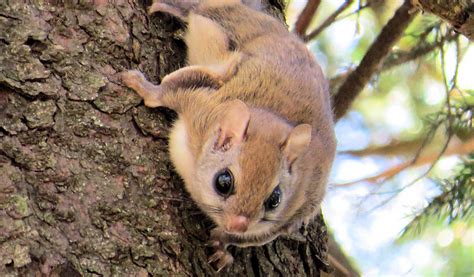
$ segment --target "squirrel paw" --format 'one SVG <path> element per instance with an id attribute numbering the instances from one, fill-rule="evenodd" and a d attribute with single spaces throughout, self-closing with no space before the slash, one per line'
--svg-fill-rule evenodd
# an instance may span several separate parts
<path id="1" fill-rule="evenodd" d="M 127 86 L 131 88 L 134 88 L 138 82 L 139 83 L 146 82 L 146 80 L 144 76 L 140 71 L 136 70 L 131 70 L 123 72 L 122 71 L 121 76 L 122 82 Z"/>
<path id="2" fill-rule="evenodd" d="M 122 82 L 128 87 L 136 91 L 144 100 L 145 105 L 149 107 L 157 107 L 162 106 L 161 99 L 163 93 L 161 86 L 156 86 L 149 82 L 140 71 L 136 70 L 126 71 L 121 73 Z"/>
<path id="3" fill-rule="evenodd" d="M 208 259 L 208 263 L 210 264 L 214 264 L 215 266 L 216 271 L 219 272 L 224 268 L 231 265 L 232 264 L 234 259 L 233 258 L 231 254 L 226 250 L 220 249 L 216 249 L 216 250 Z"/>
<path id="4" fill-rule="evenodd" d="M 230 266 L 233 262 L 233 256 L 226 250 L 227 246 L 227 243 L 225 243 L 223 233 L 219 228 L 214 228 L 211 232 L 210 236 L 210 240 L 207 244 L 208 247 L 212 247 L 214 249 L 214 253 L 208 258 L 208 264 L 214 264 L 217 271 L 218 272 L 225 268 L 225 267 Z"/>

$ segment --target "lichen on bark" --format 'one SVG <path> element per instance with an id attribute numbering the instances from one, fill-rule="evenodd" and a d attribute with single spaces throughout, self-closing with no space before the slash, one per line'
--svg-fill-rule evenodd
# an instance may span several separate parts
<path id="1" fill-rule="evenodd" d="M 208 249 L 204 247 L 212 223 L 203 215 L 184 191 L 181 181 L 174 171 L 168 157 L 166 135 L 175 114 L 171 111 L 149 109 L 140 104 L 140 98 L 121 85 L 118 72 L 138 68 L 157 84 L 161 78 L 184 64 L 185 48 L 181 38 L 184 25 L 173 18 L 160 14 L 147 17 L 145 7 L 149 1 L 115 1 L 114 6 L 101 1 L 18 1 L 0 1 L 0 275 L 20 276 L 37 274 L 75 276 L 125 276 L 214 274 L 207 262 Z M 325 269 L 326 233 L 322 218 L 311 226 L 307 243 L 282 238 L 263 247 L 244 249 L 231 249 L 236 258 L 235 264 L 225 273 L 253 275 L 264 274 L 297 274 L 318 275 L 321 268 Z M 267 7 L 275 14 L 281 15 L 281 2 L 275 1 Z"/>

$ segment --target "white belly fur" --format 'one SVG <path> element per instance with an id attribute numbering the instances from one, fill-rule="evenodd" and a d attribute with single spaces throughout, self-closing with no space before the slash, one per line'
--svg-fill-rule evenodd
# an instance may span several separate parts
<path id="1" fill-rule="evenodd" d="M 169 140 L 169 148 L 170 156 L 175 168 L 187 184 L 191 183 L 194 170 L 194 161 L 191 152 L 189 148 L 188 136 L 185 123 L 183 119 L 178 119 L 175 123 L 170 133 Z"/>

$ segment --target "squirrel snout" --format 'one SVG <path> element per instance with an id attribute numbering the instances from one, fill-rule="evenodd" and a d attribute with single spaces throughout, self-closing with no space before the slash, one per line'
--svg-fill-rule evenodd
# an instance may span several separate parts
<path id="1" fill-rule="evenodd" d="M 226 226 L 227 231 L 232 232 L 239 232 L 243 233 L 243 232 L 247 231 L 249 224 L 249 218 L 245 216 L 229 216 L 227 220 Z"/>

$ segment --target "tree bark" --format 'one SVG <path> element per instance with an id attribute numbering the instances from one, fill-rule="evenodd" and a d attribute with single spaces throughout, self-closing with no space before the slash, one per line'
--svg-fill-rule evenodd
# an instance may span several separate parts
<path id="1" fill-rule="evenodd" d="M 319 6 L 321 2 L 321 0 L 307 0 L 306 6 L 304 8 L 301 13 L 298 17 L 296 23 L 295 21 L 294 31 L 297 35 L 303 38 L 311 22 L 315 16 Z"/>
<path id="2" fill-rule="evenodd" d="M 437 16 L 446 21 L 458 32 L 462 34 L 472 41 L 474 40 L 474 2 L 471 0 L 436 0 L 438 1 L 430 0 L 412 0 L 413 4 L 417 7 L 423 11 L 428 12 Z"/>
<path id="3" fill-rule="evenodd" d="M 139 97 L 121 84 L 118 72 L 138 68 L 157 84 L 164 75 L 184 65 L 185 49 L 181 36 L 184 25 L 169 16 L 158 14 L 148 18 L 144 10 L 151 1 L 117 1 L 113 6 L 102 0 L 34 1 L 7 0 L 0 2 L 0 276 L 82 276 L 213 275 L 213 269 L 206 263 L 209 250 L 204 247 L 212 224 L 198 209 L 184 190 L 181 180 L 172 169 L 167 152 L 166 132 L 175 116 L 172 111 L 162 109 L 152 110 L 143 106 Z M 318 276 L 321 269 L 327 271 L 327 232 L 320 216 L 309 228 L 304 243 L 283 237 L 265 246 L 245 249 L 232 248 L 235 264 L 224 272 L 231 275 L 300 275 Z M 267 10 L 282 18 L 281 1 L 272 1 Z"/>

